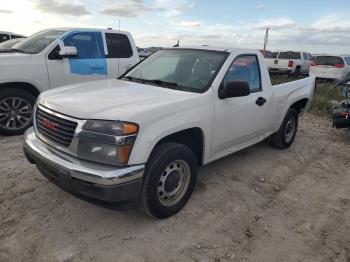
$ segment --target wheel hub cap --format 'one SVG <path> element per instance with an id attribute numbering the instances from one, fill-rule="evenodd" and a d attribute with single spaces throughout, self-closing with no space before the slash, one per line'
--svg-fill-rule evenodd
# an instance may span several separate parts
<path id="1" fill-rule="evenodd" d="M 27 126 L 32 120 L 32 107 L 30 103 L 26 100 L 22 98 L 18 97 L 9 97 L 0 101 L 0 127 L 9 130 L 17 130 Z"/>
<path id="2" fill-rule="evenodd" d="M 161 204 L 165 206 L 171 206 L 176 204 L 182 199 L 186 192 L 188 188 L 190 182 L 191 174 L 189 166 L 185 161 L 181 160 L 176 160 L 168 165 L 165 169 L 160 177 L 158 185 L 158 198 Z"/>
<path id="3" fill-rule="evenodd" d="M 296 124 L 295 120 L 292 116 L 288 121 L 286 126 L 284 138 L 285 140 L 285 142 L 289 143 L 292 139 L 294 135 L 295 132 Z"/>

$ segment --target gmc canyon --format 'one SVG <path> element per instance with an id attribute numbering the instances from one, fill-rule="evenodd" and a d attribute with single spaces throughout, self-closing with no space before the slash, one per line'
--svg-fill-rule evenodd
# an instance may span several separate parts
<path id="1" fill-rule="evenodd" d="M 302 112 L 306 110 L 313 96 L 316 78 L 312 77 L 273 86 L 262 54 L 258 50 L 203 47 L 162 49 L 141 62 L 118 79 L 102 80 L 71 85 L 42 93 L 38 99 L 35 108 L 34 126 L 26 131 L 24 141 L 24 152 L 29 162 L 34 163 L 42 174 L 57 185 L 73 193 L 108 202 L 139 201 L 141 208 L 147 213 L 158 218 L 164 218 L 174 214 L 181 210 L 189 199 L 195 186 L 197 175 L 197 166 L 202 166 L 266 139 L 274 146 L 281 149 L 289 148 L 294 140 L 298 126 L 298 118 Z"/>

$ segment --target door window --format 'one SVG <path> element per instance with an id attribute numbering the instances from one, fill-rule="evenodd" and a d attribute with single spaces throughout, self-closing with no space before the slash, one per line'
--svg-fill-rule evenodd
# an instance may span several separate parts
<path id="1" fill-rule="evenodd" d="M 236 58 L 231 65 L 226 74 L 223 81 L 223 87 L 227 83 L 231 81 L 244 81 L 248 83 L 250 88 L 250 92 L 257 92 L 262 90 L 261 86 L 261 82 L 260 69 L 257 56 L 255 55 L 243 55 Z"/>
<path id="2" fill-rule="evenodd" d="M 106 34 L 106 38 L 108 53 L 108 58 L 130 58 L 133 54 L 132 48 L 129 40 L 127 36 L 123 34 L 107 33 Z"/>
<path id="3" fill-rule="evenodd" d="M 104 58 L 105 56 L 104 51 L 104 47 L 101 33 L 99 32 L 83 32 L 81 33 L 76 33 L 69 36 L 63 40 L 65 46 L 72 46 L 76 47 L 78 54 L 77 58 L 80 59 L 89 59 Z"/>
<path id="4" fill-rule="evenodd" d="M 307 53 L 303 53 L 303 59 L 305 60 L 309 60 L 308 57 Z"/>
<path id="5" fill-rule="evenodd" d="M 72 46 L 76 47 L 77 51 L 77 56 L 68 59 L 70 66 L 70 70 L 72 74 L 85 75 L 91 75 L 95 74 L 102 75 L 107 75 L 107 65 L 105 56 L 103 40 L 101 32 L 78 32 L 70 35 L 63 40 L 64 46 Z"/>

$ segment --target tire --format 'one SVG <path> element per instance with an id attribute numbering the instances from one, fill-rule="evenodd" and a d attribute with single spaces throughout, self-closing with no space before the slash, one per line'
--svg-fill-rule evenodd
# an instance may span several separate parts
<path id="1" fill-rule="evenodd" d="M 295 138 L 297 132 L 298 126 L 298 113 L 295 109 L 291 108 L 290 108 L 287 113 L 278 132 L 277 132 L 269 137 L 268 142 L 273 146 L 280 149 L 285 149 L 289 148 L 292 144 Z M 290 121 L 294 121 L 294 125 L 292 133 L 288 132 L 287 133 L 287 128 L 292 128 L 291 125 L 293 125 Z"/>
<path id="2" fill-rule="evenodd" d="M 301 67 L 299 66 L 297 66 L 293 74 L 292 73 L 292 77 L 297 78 L 300 76 L 301 72 Z"/>
<path id="3" fill-rule="evenodd" d="M 11 135 L 19 135 L 24 133 L 24 131 L 32 125 L 33 114 L 33 109 L 36 99 L 32 94 L 23 90 L 16 88 L 8 88 L 0 90 L 0 134 L 8 136 Z"/>
<path id="4" fill-rule="evenodd" d="M 181 144 L 175 143 L 162 143 L 155 148 L 150 157 L 146 165 L 143 185 L 141 193 L 141 208 L 149 215 L 158 218 L 165 218 L 173 215 L 180 211 L 185 205 L 191 196 L 196 182 L 197 174 L 197 161 L 195 156 L 191 149 Z M 178 193 L 166 200 L 168 194 L 167 190 L 171 191 L 171 184 L 173 183 L 172 187 L 179 188 Z M 187 177 L 187 179 L 179 179 L 179 185 L 174 184 L 174 176 L 177 180 L 180 175 L 182 178 Z M 184 169 L 188 173 L 189 177 L 184 175 Z"/>

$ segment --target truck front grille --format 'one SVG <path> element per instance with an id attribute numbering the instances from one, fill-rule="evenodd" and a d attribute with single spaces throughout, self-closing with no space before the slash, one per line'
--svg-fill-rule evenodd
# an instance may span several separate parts
<path id="1" fill-rule="evenodd" d="M 50 113 L 41 109 L 38 106 L 36 113 L 36 126 L 39 133 L 46 138 L 57 144 L 61 146 L 68 147 L 72 141 L 77 126 L 77 122 L 71 121 Z"/>

